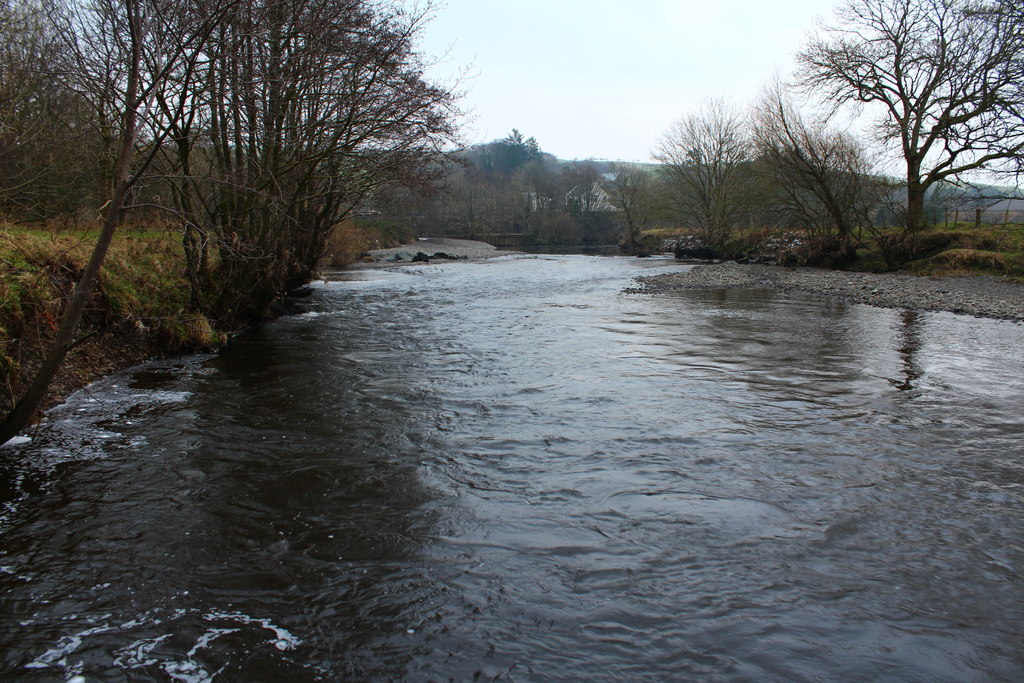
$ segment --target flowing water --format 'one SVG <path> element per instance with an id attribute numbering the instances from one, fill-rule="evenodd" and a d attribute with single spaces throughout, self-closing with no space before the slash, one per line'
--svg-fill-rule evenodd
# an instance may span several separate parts
<path id="1" fill-rule="evenodd" d="M 940 681 L 1021 680 L 1024 673 L 1024 325 L 945 314 L 891 311 L 758 291 L 687 292 L 653 296 L 622 294 L 635 275 L 679 268 L 669 261 L 563 256 L 501 259 L 389 271 L 358 271 L 318 285 L 300 313 L 271 323 L 218 356 L 156 362 L 106 379 L 53 412 L 31 443 L 0 449 L 0 679 L 25 681 L 160 680 L 191 681 L 432 680 L 585 681 L 746 680 Z"/>

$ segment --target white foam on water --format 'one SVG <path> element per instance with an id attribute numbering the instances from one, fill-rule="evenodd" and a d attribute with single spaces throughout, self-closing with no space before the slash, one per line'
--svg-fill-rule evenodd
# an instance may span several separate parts
<path id="1" fill-rule="evenodd" d="M 298 638 L 285 629 L 275 625 L 268 619 L 261 619 L 237 612 L 220 612 L 214 611 L 203 616 L 208 620 L 218 620 L 223 619 L 235 621 L 247 625 L 257 625 L 274 633 L 276 639 L 273 644 L 278 650 L 287 651 L 296 648 L 301 642 Z"/>
<path id="2" fill-rule="evenodd" d="M 276 625 L 269 619 L 253 617 L 243 613 L 215 610 L 203 613 L 202 619 L 211 625 L 197 637 L 193 647 L 176 659 L 170 660 L 153 652 L 173 637 L 177 630 L 135 640 L 116 650 L 113 664 L 124 670 L 138 670 L 158 666 L 170 679 L 184 683 L 207 683 L 214 681 L 223 668 L 211 672 L 199 661 L 201 652 L 209 649 L 220 637 L 241 632 L 247 627 L 257 627 L 269 632 L 264 642 L 281 651 L 290 651 L 302 642 L 286 629 Z M 143 626 L 172 626 L 174 621 L 188 614 L 190 610 L 178 609 L 162 617 L 156 609 L 117 626 L 104 623 L 59 638 L 55 644 L 25 666 L 29 670 L 62 670 L 67 681 L 83 680 L 84 662 L 73 660 L 73 655 L 81 650 L 90 636 L 123 632 Z M 101 619 L 105 621 L 112 615 L 104 615 Z"/>
<path id="3" fill-rule="evenodd" d="M 89 628 L 75 634 L 62 636 L 57 643 L 31 662 L 25 665 L 26 669 L 38 670 L 42 669 L 59 668 L 67 670 L 74 675 L 80 673 L 81 663 L 69 663 L 68 657 L 80 648 L 85 638 L 92 635 L 108 632 L 112 630 L 108 625 L 102 625 Z"/>
<path id="4" fill-rule="evenodd" d="M 152 650 L 173 636 L 169 633 L 152 638 L 138 640 L 118 650 L 114 663 L 117 666 L 129 669 L 135 669 L 160 664 L 157 658 L 150 656 Z"/>
<path id="5" fill-rule="evenodd" d="M 189 660 L 182 662 L 166 662 L 161 667 L 168 676 L 173 680 L 183 683 L 209 683 L 213 681 L 216 673 L 212 674 L 207 671 L 194 661 Z"/>

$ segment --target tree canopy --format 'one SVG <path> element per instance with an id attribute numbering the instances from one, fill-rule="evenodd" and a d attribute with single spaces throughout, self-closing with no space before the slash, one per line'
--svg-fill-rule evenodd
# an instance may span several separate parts
<path id="1" fill-rule="evenodd" d="M 1024 38 L 1018 3 L 965 0 L 849 0 L 837 10 L 836 20 L 798 54 L 803 81 L 838 107 L 849 100 L 882 108 L 877 126 L 880 142 L 895 148 L 905 164 L 907 198 L 905 224 L 914 232 L 924 225 L 924 197 L 929 188 L 941 181 L 960 178 L 971 172 L 1004 170 L 1018 161 L 1024 151 Z"/>

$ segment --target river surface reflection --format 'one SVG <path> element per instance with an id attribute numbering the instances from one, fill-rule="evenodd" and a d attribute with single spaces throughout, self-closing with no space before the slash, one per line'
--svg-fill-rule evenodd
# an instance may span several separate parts
<path id="1" fill-rule="evenodd" d="M 0 450 L 0 677 L 19 680 L 473 680 L 1019 680 L 1024 674 L 1024 325 L 947 314 L 891 311 L 758 291 L 687 292 L 653 296 L 621 294 L 635 276 L 679 267 L 668 261 L 559 255 L 349 273 L 319 284 L 301 313 L 272 322 L 218 356 L 152 363 L 104 380 L 55 411 L 30 444 Z"/>

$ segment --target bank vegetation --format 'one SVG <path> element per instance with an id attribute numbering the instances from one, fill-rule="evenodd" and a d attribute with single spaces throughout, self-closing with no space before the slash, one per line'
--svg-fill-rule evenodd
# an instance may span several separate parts
<path id="1" fill-rule="evenodd" d="M 67 354 L 93 333 L 79 326 L 99 307 L 126 324 L 165 316 L 128 316 L 114 291 L 134 284 L 116 273 L 118 259 L 137 268 L 157 267 L 141 249 L 131 251 L 131 239 L 114 239 L 124 225 L 168 225 L 166 240 L 150 241 L 158 253 L 173 243 L 179 256 L 165 263 L 177 281 L 161 283 L 143 296 L 170 297 L 178 322 L 157 328 L 171 330 L 171 346 L 216 340 L 222 333 L 174 336 L 174 325 L 234 331 L 271 314 L 277 302 L 312 278 L 334 231 L 353 218 L 366 198 L 391 183 L 421 190 L 437 177 L 437 160 L 455 139 L 456 96 L 451 88 L 432 83 L 423 75 L 427 64 L 415 41 L 433 9 L 380 0 L 49 0 L 0 4 L 0 210 L 9 224 L 68 228 L 55 239 L 51 263 L 41 263 L 36 254 L 49 237 L 6 229 L 5 287 L 10 297 L 27 292 L 22 283 L 51 281 L 51 294 L 30 287 L 46 305 L 23 302 L 8 307 L 42 316 L 52 335 L 30 320 L 26 328 L 15 314 L 4 323 L 5 363 L 35 373 L 20 395 L 13 380 L 0 442 L 30 421 Z M 23 351 L 32 336 L 50 343 L 42 361 L 35 365 Z M 89 243 L 86 255 L 64 243 Z"/>

